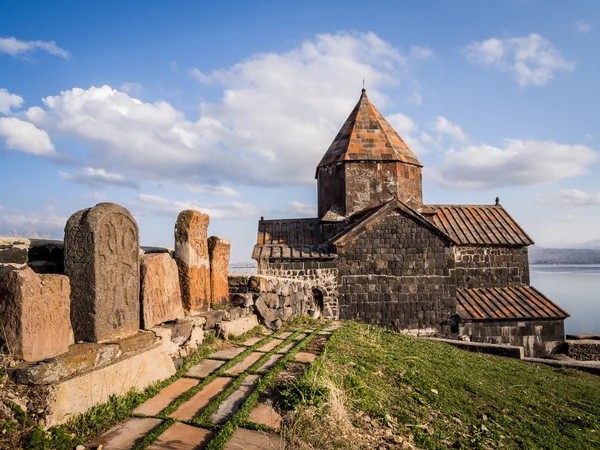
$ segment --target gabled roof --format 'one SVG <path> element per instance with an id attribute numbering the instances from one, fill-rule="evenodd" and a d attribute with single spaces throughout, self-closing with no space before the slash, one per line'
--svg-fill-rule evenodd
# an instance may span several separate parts
<path id="1" fill-rule="evenodd" d="M 533 287 L 529 286 L 493 288 L 457 289 L 457 313 L 462 320 L 508 320 L 531 319 L 563 319 L 569 317 L 569 314 Z"/>
<path id="2" fill-rule="evenodd" d="M 523 246 L 532 245 L 534 242 L 501 205 L 424 205 L 421 209 L 422 214 L 441 230 L 450 236 L 460 245 L 482 245 Z"/>
<path id="3" fill-rule="evenodd" d="M 333 141 L 319 164 L 318 168 L 342 161 L 397 161 L 421 167 L 423 166 L 408 146 L 368 99 L 365 89 L 363 89 L 360 99 Z"/>
<path id="4" fill-rule="evenodd" d="M 371 209 L 359 212 L 349 217 L 345 226 L 338 231 L 328 242 L 336 246 L 342 245 L 353 237 L 359 235 L 370 228 L 381 219 L 382 219 L 395 210 L 399 210 L 405 215 L 411 218 L 421 225 L 444 239 L 450 243 L 456 243 L 453 238 L 437 227 L 418 212 L 407 205 L 398 199 L 394 199 Z"/>

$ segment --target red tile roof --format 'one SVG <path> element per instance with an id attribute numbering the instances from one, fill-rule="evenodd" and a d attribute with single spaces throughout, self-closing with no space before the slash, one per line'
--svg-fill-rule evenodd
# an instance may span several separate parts
<path id="1" fill-rule="evenodd" d="M 421 167 L 423 166 L 408 146 L 369 100 L 364 89 L 363 90 L 360 99 L 333 141 L 319 164 L 318 168 L 342 161 L 397 161 Z"/>
<path id="2" fill-rule="evenodd" d="M 491 288 L 457 289 L 457 312 L 462 320 L 491 320 L 548 319 L 564 319 L 570 315 L 536 289 L 530 286 L 521 287 Z"/>
<path id="3" fill-rule="evenodd" d="M 470 205 L 425 205 L 421 210 L 422 214 L 438 228 L 450 236 L 460 245 L 504 245 L 514 246 L 533 245 L 533 241 L 501 205 L 484 205 L 480 206 Z"/>

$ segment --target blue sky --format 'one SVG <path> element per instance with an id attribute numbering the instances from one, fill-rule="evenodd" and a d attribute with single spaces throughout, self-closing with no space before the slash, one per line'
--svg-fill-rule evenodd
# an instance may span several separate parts
<path id="1" fill-rule="evenodd" d="M 596 1 L 368 1 L 212 1 L 182 2 L 140 1 L 40 2 L 6 0 L 0 9 L 0 234 L 62 237 L 64 222 L 74 212 L 102 201 L 113 201 L 130 209 L 139 222 L 142 244 L 173 247 L 173 224 L 180 209 L 193 208 L 211 214 L 210 234 L 232 239 L 232 260 L 249 260 L 259 218 L 308 217 L 316 215 L 315 167 L 359 97 L 363 78 L 370 98 L 424 163 L 424 202 L 490 204 L 499 195 L 502 203 L 541 246 L 600 246 L 599 68 L 600 3 Z"/>

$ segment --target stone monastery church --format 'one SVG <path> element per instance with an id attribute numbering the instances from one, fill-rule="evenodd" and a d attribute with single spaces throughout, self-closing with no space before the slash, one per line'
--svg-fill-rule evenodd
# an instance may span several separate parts
<path id="1" fill-rule="evenodd" d="M 541 356 L 552 352 L 564 339 L 564 319 L 570 315 L 530 285 L 528 250 L 533 241 L 500 204 L 488 205 L 425 205 L 422 200 L 422 164 L 407 145 L 371 102 L 363 89 L 359 100 L 316 168 L 318 189 L 318 218 L 259 220 L 257 243 L 253 252 L 260 274 L 308 280 L 314 284 L 314 296 L 326 317 L 357 320 L 415 334 L 460 335 L 468 337 L 471 341 L 524 346 L 527 356 Z"/>

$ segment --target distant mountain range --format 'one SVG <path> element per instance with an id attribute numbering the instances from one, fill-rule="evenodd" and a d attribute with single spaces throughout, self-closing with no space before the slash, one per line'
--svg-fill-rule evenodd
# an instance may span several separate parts
<path id="1" fill-rule="evenodd" d="M 600 264 L 600 249 L 592 248 L 567 249 L 559 248 L 543 248 L 536 245 L 529 247 L 529 260 L 530 264 L 548 265 L 569 264 Z"/>

